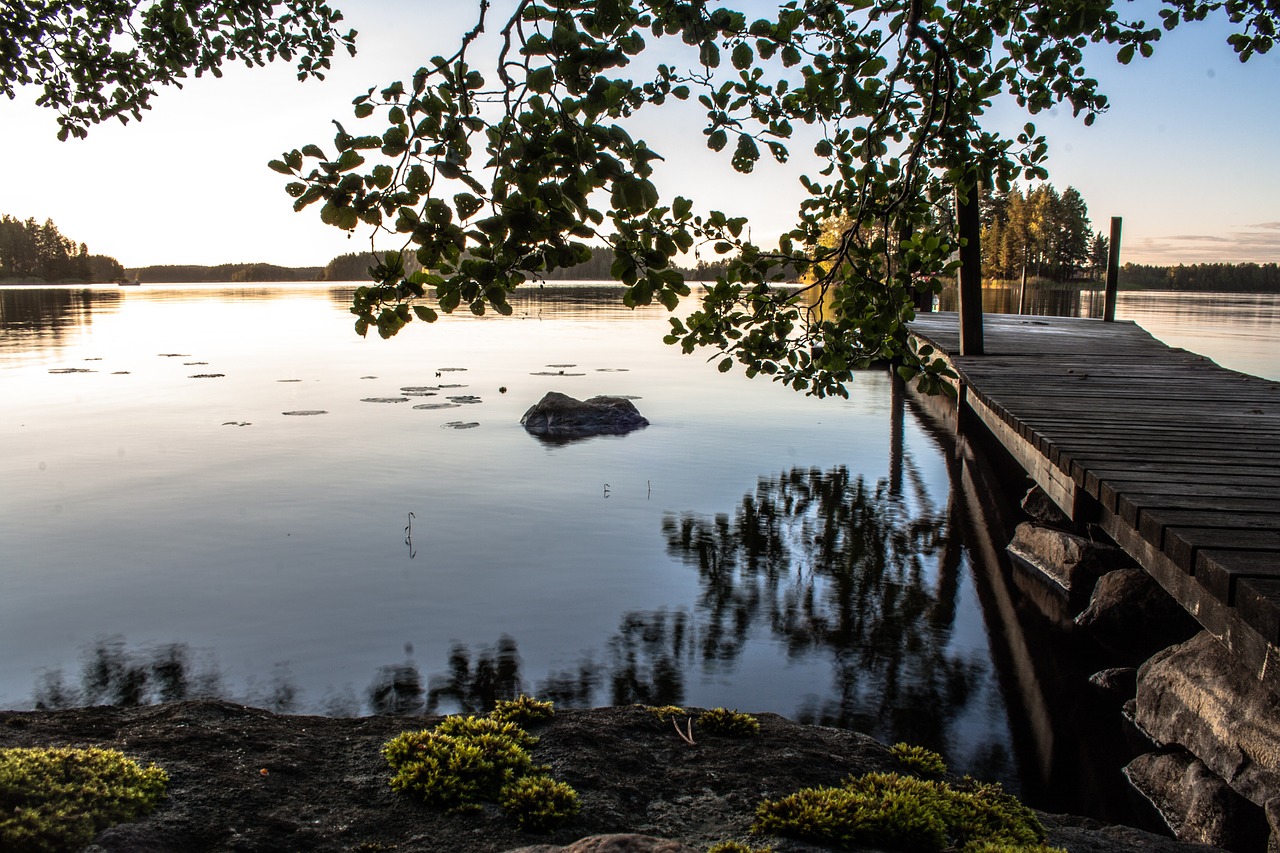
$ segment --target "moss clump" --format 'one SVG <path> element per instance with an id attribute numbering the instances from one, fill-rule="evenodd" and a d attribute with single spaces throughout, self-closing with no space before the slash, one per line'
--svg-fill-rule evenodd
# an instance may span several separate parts
<path id="1" fill-rule="evenodd" d="M 707 849 L 706 853 L 772 853 L 772 848 L 755 848 L 741 842 L 735 841 L 723 841 L 714 844 Z"/>
<path id="2" fill-rule="evenodd" d="M 758 721 L 751 715 L 729 710 L 721 706 L 704 712 L 697 719 L 698 725 L 709 733 L 730 737 L 750 737 L 758 734 L 760 729 Z"/>
<path id="3" fill-rule="evenodd" d="M 0 750 L 0 848 L 9 853 L 52 853 L 85 847 L 99 831 L 118 823 L 130 821 L 152 810 L 165 794 L 168 777 L 164 770 L 153 765 L 144 768 L 118 751 L 93 748 L 13 748 Z"/>
<path id="4" fill-rule="evenodd" d="M 514 700 L 498 700 L 494 709 L 489 716 L 494 720 L 511 723 L 523 727 L 552 718 L 554 714 L 553 704 L 548 701 L 539 701 L 522 694 Z"/>
<path id="5" fill-rule="evenodd" d="M 488 717 L 450 716 L 430 730 L 404 732 L 384 744 L 382 753 L 394 772 L 390 784 L 393 790 L 416 796 L 428 804 L 452 811 L 478 810 L 482 802 L 498 802 L 521 829 L 533 832 L 547 831 L 572 817 L 580 809 L 576 792 L 568 786 L 538 773 L 546 768 L 536 768 L 528 751 L 539 740 L 514 722 Z"/>
<path id="6" fill-rule="evenodd" d="M 687 717 L 688 713 L 685 709 L 679 706 L 669 705 L 664 706 L 644 706 L 645 710 L 662 722 L 666 722 L 677 717 Z"/>
<path id="7" fill-rule="evenodd" d="M 869 845 L 908 851 L 939 851 L 953 849 L 967 853 L 985 850 L 1032 851 L 1041 850 L 1045 832 L 1032 811 L 996 785 L 966 780 L 958 786 L 896 774 L 874 773 L 848 779 L 842 787 L 805 789 L 782 799 L 760 803 L 753 830 L 840 846 Z"/>
<path id="8" fill-rule="evenodd" d="M 943 776 L 948 772 L 948 768 L 941 756 L 937 753 L 922 747 L 909 745 L 905 743 L 898 743 L 889 748 L 892 755 L 910 771 L 916 774 L 928 777 Z"/>
<path id="9" fill-rule="evenodd" d="M 532 832 L 548 832 L 561 825 L 578 813 L 581 805 L 576 791 L 568 785 L 544 775 L 522 777 L 509 784 L 502 789 L 499 799 L 500 806 L 516 823 L 521 830 Z"/>

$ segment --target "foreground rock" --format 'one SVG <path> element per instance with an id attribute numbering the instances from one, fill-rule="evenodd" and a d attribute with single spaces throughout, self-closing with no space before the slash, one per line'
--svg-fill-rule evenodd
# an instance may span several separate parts
<path id="1" fill-rule="evenodd" d="M 568 846 L 570 851 L 671 850 L 642 839 L 584 839 L 615 834 L 633 834 L 671 840 L 699 852 L 718 840 L 740 839 L 784 853 L 830 849 L 784 839 L 750 837 L 756 803 L 810 786 L 839 784 L 847 775 L 900 768 L 884 746 L 852 731 L 797 725 L 775 715 L 760 715 L 761 735 L 740 740 L 696 734 L 696 746 L 686 745 L 670 726 L 639 707 L 560 711 L 548 725 L 534 729 L 541 738 L 533 757 L 579 791 L 583 810 L 572 823 L 547 838 L 520 833 L 494 806 L 477 813 L 449 815 L 391 792 L 380 746 L 395 734 L 428 726 L 439 718 L 385 716 L 348 719 L 277 715 L 224 702 L 206 701 L 127 709 L 107 707 L 47 712 L 0 712 L 0 746 L 93 745 L 120 749 L 135 758 L 163 766 L 170 775 L 169 798 L 158 810 L 138 822 L 110 828 L 97 837 L 92 853 L 146 853 L 150 851 L 396 851 L 400 853 L 496 853 L 534 846 L 535 851 Z M 1041 815 L 1052 844 L 1076 853 L 1187 853 L 1214 849 L 1187 845 L 1132 829 L 1074 817 Z"/>
<path id="2" fill-rule="evenodd" d="M 552 439 L 567 440 L 598 435 L 624 434 L 649 425 L 649 421 L 642 416 L 629 398 L 598 395 L 582 402 L 559 392 L 548 392 L 539 402 L 526 411 L 520 422 L 526 430 L 535 435 Z"/>

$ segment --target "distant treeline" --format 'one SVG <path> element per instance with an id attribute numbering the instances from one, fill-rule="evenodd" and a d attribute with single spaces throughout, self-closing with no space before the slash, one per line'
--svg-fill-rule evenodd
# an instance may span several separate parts
<path id="1" fill-rule="evenodd" d="M 107 282 L 119 279 L 123 274 L 123 267 L 112 257 L 90 254 L 86 244 L 76 242 L 62 235 L 50 218 L 40 225 L 33 217 L 23 221 L 4 214 L 0 219 L 0 282 L 19 283 Z"/>
<path id="2" fill-rule="evenodd" d="M 548 281 L 608 281 L 612 279 L 611 269 L 615 256 L 610 247 L 593 247 L 592 257 L 587 261 L 572 267 L 541 274 L 542 278 Z M 344 254 L 334 258 L 324 268 L 323 279 L 330 281 L 362 281 L 370 279 L 368 269 L 377 262 L 369 252 Z M 694 267 L 679 267 L 688 281 L 711 281 L 724 271 L 725 261 L 709 262 L 699 260 Z M 406 269 L 412 271 L 416 266 L 416 260 L 409 251 L 406 255 Z M 794 271 L 790 271 L 788 280 L 794 280 Z"/>
<path id="3" fill-rule="evenodd" d="M 1280 266 L 1275 263 L 1263 264 L 1250 263 L 1234 264 L 1210 264 L 1180 265 L 1171 267 L 1147 265 L 1125 264 L 1120 271 L 1119 280 L 1121 289 L 1137 289 L 1223 292 L 1280 292 Z"/>
<path id="4" fill-rule="evenodd" d="M 324 271 L 322 267 L 285 267 L 262 263 L 239 263 L 212 266 L 192 265 L 158 265 L 126 270 L 128 279 L 142 283 L 264 282 L 291 281 L 309 281 L 322 280 Z"/>

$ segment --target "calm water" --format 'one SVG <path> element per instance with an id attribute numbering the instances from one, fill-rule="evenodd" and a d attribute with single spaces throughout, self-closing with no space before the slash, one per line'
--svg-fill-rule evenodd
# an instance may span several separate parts
<path id="1" fill-rule="evenodd" d="M 946 452 L 909 406 L 896 430 L 890 383 L 880 372 L 858 375 L 851 401 L 808 399 L 768 382 L 747 380 L 662 345 L 665 311 L 622 309 L 617 289 L 591 286 L 549 287 L 522 295 L 513 318 L 449 317 L 432 327 L 416 323 L 391 342 L 353 335 L 345 289 L 292 285 L 282 287 L 0 288 L 0 438 L 6 450 L 0 462 L 0 708 L 221 695 L 283 710 L 332 713 L 471 708 L 518 688 L 565 704 L 662 703 L 733 707 L 864 729 L 886 740 L 920 742 L 946 753 L 953 767 L 1017 785 L 1021 712 L 994 660 L 968 548 L 952 515 Z M 1273 297 L 1124 296 L 1118 312 L 1165 338 L 1241 369 L 1280 379 L 1280 303 Z M 549 389 L 577 396 L 630 394 L 653 425 L 636 433 L 549 447 L 523 432 L 519 416 Z"/>

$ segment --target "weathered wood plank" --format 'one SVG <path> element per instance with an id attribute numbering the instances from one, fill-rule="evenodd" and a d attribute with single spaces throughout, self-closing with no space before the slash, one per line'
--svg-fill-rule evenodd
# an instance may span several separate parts
<path id="1" fill-rule="evenodd" d="M 1237 584 L 1236 595 L 1236 606 L 1242 618 L 1251 625 L 1271 644 L 1280 646 L 1280 578 L 1241 578 Z"/>
<path id="2" fill-rule="evenodd" d="M 1280 554 L 1274 552 L 1263 552 L 1217 549 L 1207 549 L 1197 552 L 1194 575 L 1196 581 L 1215 598 L 1229 606 L 1233 605 L 1238 581 L 1245 578 L 1280 578 Z"/>

